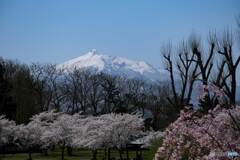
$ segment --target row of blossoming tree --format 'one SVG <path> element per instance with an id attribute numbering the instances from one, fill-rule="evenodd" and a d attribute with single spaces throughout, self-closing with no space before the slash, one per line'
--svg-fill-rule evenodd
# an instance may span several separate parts
<path id="1" fill-rule="evenodd" d="M 155 155 L 155 160 L 166 159 L 172 160 L 185 159 L 221 160 L 224 159 L 239 159 L 240 155 L 240 106 L 236 105 L 236 100 L 237 82 L 240 78 L 237 78 L 237 68 L 240 62 L 240 53 L 234 54 L 236 47 L 233 47 L 233 42 L 236 37 L 229 31 L 225 31 L 222 37 L 215 36 L 217 35 L 213 31 L 209 37 L 209 50 L 205 50 L 200 40 L 196 35 L 192 35 L 187 43 L 185 40 L 182 44 L 176 57 L 176 64 L 171 56 L 173 51 L 170 45 L 164 47 L 162 51 L 167 64 L 167 69 L 170 73 L 171 83 L 173 94 L 173 98 L 169 100 L 173 105 L 175 105 L 180 114 L 176 121 L 174 122 L 166 129 L 162 144 Z M 194 108 L 191 104 L 191 96 L 193 89 L 195 89 L 198 84 L 200 87 L 199 105 Z M 180 93 L 176 88 L 176 73 L 179 73 L 181 85 Z M 238 33 L 240 33 L 240 18 L 239 16 Z"/>
<path id="2" fill-rule="evenodd" d="M 110 158 L 110 149 L 113 148 L 118 149 L 121 157 L 121 150 L 126 149 L 127 144 L 134 141 L 149 145 L 150 141 L 161 136 L 161 132 L 144 132 L 143 119 L 138 116 L 140 115 L 122 114 L 107 114 L 99 116 L 85 116 L 78 114 L 71 115 L 61 112 L 56 112 L 52 110 L 52 111 L 43 112 L 33 116 L 28 124 L 24 125 L 16 125 L 14 121 L 10 121 L 3 116 L 0 117 L 0 145 L 3 146 L 9 144 L 14 144 L 21 149 L 23 149 L 29 153 L 29 159 L 32 159 L 31 153 L 36 149 L 48 150 L 55 146 L 60 147 L 62 160 L 64 157 L 64 151 L 66 147 L 87 148 L 93 151 L 93 159 L 96 159 L 97 149 L 109 149 L 108 154 L 109 152 L 108 158 Z"/>

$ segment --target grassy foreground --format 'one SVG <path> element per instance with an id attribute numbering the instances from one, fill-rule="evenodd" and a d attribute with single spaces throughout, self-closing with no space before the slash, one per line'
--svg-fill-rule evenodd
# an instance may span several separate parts
<path id="1" fill-rule="evenodd" d="M 73 152 L 73 156 L 67 156 L 67 153 L 65 153 L 65 159 L 68 160 L 90 160 L 92 157 L 92 152 L 89 150 L 74 150 Z M 61 152 L 58 150 L 50 152 L 49 151 L 49 155 L 45 156 L 45 155 L 38 153 L 36 153 L 32 154 L 32 159 L 35 160 L 59 160 L 61 157 Z M 145 151 L 143 152 L 143 156 L 144 160 L 152 160 L 157 149 L 161 142 L 160 139 L 159 141 L 155 141 L 151 147 L 148 149 L 150 149 L 149 151 Z M 0 155 L 0 159 L 3 160 L 24 160 L 28 159 L 28 154 L 26 153 L 22 153 L 20 154 L 8 154 L 4 156 L 2 155 Z M 111 153 L 111 157 L 116 157 L 114 158 L 119 159 L 119 154 L 117 150 L 112 150 Z M 102 159 L 104 155 L 104 151 L 100 150 L 99 150 L 97 155 L 97 159 L 99 160 L 103 160 Z M 130 159 L 131 158 L 135 158 L 135 152 L 129 152 Z M 122 158 L 125 158 L 126 154 L 122 155 L 125 156 Z"/>
<path id="2" fill-rule="evenodd" d="M 89 160 L 92 158 L 92 154 L 90 150 L 78 150 L 80 151 L 75 151 L 73 152 L 73 156 L 67 156 L 67 153 L 65 153 L 65 159 L 68 160 Z M 61 159 L 61 153 L 57 151 L 52 151 L 54 152 L 50 152 L 49 155 L 46 156 L 42 154 L 38 153 L 36 153 L 32 154 L 32 156 L 33 160 L 57 160 Z M 25 160 L 28 158 L 28 154 L 22 153 L 20 154 L 10 154 L 3 156 L 1 156 L 0 160 Z M 111 150 L 111 157 L 115 157 L 117 160 L 119 157 L 119 155 L 117 151 L 113 150 L 112 152 Z M 104 154 L 103 151 L 98 150 L 97 159 L 101 160 L 102 159 Z M 152 156 L 146 153 L 150 151 L 147 151 L 143 152 L 144 157 L 148 157 L 150 158 L 148 159 L 153 159 L 149 157 L 152 157 Z M 133 158 L 135 157 L 135 152 L 129 152 L 130 157 Z M 125 155 L 124 156 L 125 158 Z"/>

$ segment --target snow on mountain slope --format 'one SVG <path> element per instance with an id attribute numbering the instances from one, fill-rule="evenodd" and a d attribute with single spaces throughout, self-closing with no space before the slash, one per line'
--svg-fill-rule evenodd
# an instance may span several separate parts
<path id="1" fill-rule="evenodd" d="M 110 56 L 98 53 L 94 48 L 93 50 L 79 57 L 70 60 L 58 65 L 57 67 L 62 69 L 66 69 L 70 71 L 76 68 L 77 69 L 86 69 L 93 70 L 97 72 L 102 72 L 107 73 L 113 75 L 117 75 L 124 76 L 128 78 L 135 78 L 154 81 L 164 81 L 168 79 L 168 73 L 164 70 L 154 68 L 153 66 L 143 61 L 135 61 L 120 57 L 112 56 Z"/>

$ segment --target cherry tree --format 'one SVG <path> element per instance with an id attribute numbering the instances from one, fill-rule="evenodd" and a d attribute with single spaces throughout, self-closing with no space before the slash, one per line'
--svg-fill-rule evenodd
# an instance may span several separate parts
<path id="1" fill-rule="evenodd" d="M 13 142 L 14 138 L 15 128 L 16 130 L 16 125 L 14 121 L 9 121 L 11 120 L 6 119 L 4 115 L 0 115 L 0 146 L 2 146 L 9 143 Z"/>
<path id="2" fill-rule="evenodd" d="M 127 143 L 132 142 L 130 141 L 137 138 L 142 134 L 143 126 L 143 119 L 139 117 L 141 116 L 136 115 L 126 114 L 108 114 L 100 116 L 100 119 L 107 121 L 108 125 L 107 127 L 106 134 L 108 137 L 108 146 L 112 147 L 116 147 L 120 149 L 123 148 L 125 148 Z"/>
<path id="3" fill-rule="evenodd" d="M 131 142 L 132 139 L 135 139 L 141 135 L 143 127 L 143 119 L 139 117 L 141 116 L 136 115 L 126 114 L 116 114 L 110 113 L 112 114 L 107 114 L 95 117 L 90 117 L 84 118 L 77 120 L 77 125 L 75 125 L 78 136 L 79 134 L 79 139 L 74 142 L 80 146 L 95 149 L 100 148 L 105 146 L 110 147 L 125 148 L 127 143 Z"/>
<path id="4" fill-rule="evenodd" d="M 37 123 L 36 124 L 33 120 L 26 125 L 24 125 L 22 124 L 17 126 L 15 140 L 15 142 L 19 147 L 23 149 L 27 149 L 28 150 L 29 160 L 33 159 L 31 154 L 35 148 L 39 148 L 42 144 L 42 142 L 40 138 L 42 136 L 43 130 L 42 126 Z"/>
<path id="5" fill-rule="evenodd" d="M 31 153 L 36 149 L 48 149 L 53 146 L 56 145 L 60 146 L 61 150 L 61 159 L 64 159 L 64 151 L 66 147 L 87 148 L 93 150 L 93 159 L 96 159 L 97 149 L 108 149 L 108 155 L 110 159 L 111 148 L 118 148 L 121 158 L 122 156 L 122 149 L 125 149 L 127 144 L 138 138 L 144 136 L 143 131 L 144 125 L 143 120 L 140 115 L 122 114 L 107 114 L 99 116 L 86 116 L 78 114 L 71 115 L 61 112 L 56 112 L 53 110 L 49 111 L 43 112 L 33 116 L 28 124 L 25 125 L 23 124 L 16 126 L 14 122 L 6 119 L 2 116 L 0 117 L 1 139 L 1 144 L 9 143 L 9 138 L 12 136 L 15 144 L 21 148 L 28 151 L 29 159 L 33 159 Z"/>
<path id="6" fill-rule="evenodd" d="M 100 120 L 99 117 L 94 117 L 90 116 L 92 117 L 87 117 L 79 120 L 77 121 L 76 130 L 75 129 L 76 134 L 75 136 L 77 137 L 74 143 L 75 144 L 79 147 L 85 147 L 91 149 L 98 149 L 104 146 L 104 139 L 106 139 L 105 135 L 106 133 L 107 124 L 106 121 Z"/>
<path id="7" fill-rule="evenodd" d="M 48 128 L 42 135 L 41 140 L 42 140 L 44 145 L 42 146 L 45 147 L 50 146 L 56 144 L 60 146 L 61 150 L 61 154 L 62 160 L 64 159 L 64 151 L 66 147 L 71 146 L 72 146 L 73 142 L 72 144 L 74 135 L 74 129 L 75 123 L 74 116 L 62 113 L 62 114 L 58 116 L 56 120 L 52 123 L 51 124 Z"/>
<path id="8" fill-rule="evenodd" d="M 73 146 L 80 148 L 87 148 L 92 150 L 93 155 L 93 159 L 96 159 L 97 151 L 97 149 L 103 148 L 105 147 L 105 143 L 108 138 L 106 135 L 106 131 L 108 127 L 107 125 L 108 125 L 107 121 L 102 120 L 98 117 L 88 116 L 90 117 L 81 118 L 77 118 L 75 127 L 74 128 Z"/>
<path id="9" fill-rule="evenodd" d="M 102 149 L 100 148 L 108 149 L 108 155 L 110 158 L 110 148 L 118 148 L 120 152 L 122 148 L 126 148 L 126 145 L 137 138 L 142 135 L 143 124 L 143 120 L 140 116 L 136 115 L 126 114 L 116 114 L 110 113 L 112 114 L 107 114 L 95 117 L 91 117 L 81 118 L 76 121 L 76 124 L 74 129 L 76 133 L 74 136 L 73 145 L 79 147 L 88 148 L 93 151 L 93 159 L 96 159 L 97 149 Z"/>
<path id="10" fill-rule="evenodd" d="M 108 156 L 110 159 L 110 148 L 118 148 L 121 160 L 122 158 L 122 149 L 126 148 L 126 145 L 129 143 L 142 135 L 143 126 L 144 126 L 143 120 L 139 115 L 123 114 L 116 114 L 110 113 L 112 114 L 107 114 L 100 116 L 100 119 L 102 119 L 107 122 L 106 131 L 105 135 L 108 137 L 105 142 L 104 142 L 106 146 L 108 146 L 109 151 L 108 152 Z"/>
<path id="11" fill-rule="evenodd" d="M 51 144 L 52 140 L 47 142 L 47 144 L 45 140 L 44 142 L 43 135 L 47 134 L 44 132 L 49 132 L 49 130 L 54 122 L 55 122 L 58 116 L 60 116 L 61 113 L 55 112 L 53 109 L 52 111 L 48 111 L 39 113 L 40 114 L 35 115 L 30 118 L 30 122 L 26 125 L 23 124 L 16 126 L 14 137 L 15 137 L 14 143 L 19 147 L 27 150 L 29 155 L 29 159 L 32 159 L 31 153 L 35 150 L 33 149 L 38 149 L 42 148 L 43 149 L 47 149 L 51 146 L 55 144 L 56 143 L 52 143 Z"/>
<path id="12" fill-rule="evenodd" d="M 199 112 L 190 110 L 185 111 L 181 111 L 180 117 L 173 123 L 169 126 L 165 132 L 165 137 L 164 137 L 162 146 L 159 149 L 155 157 L 156 160 L 158 160 L 161 158 L 174 159 L 184 158 L 211 159 L 221 159 L 221 157 L 213 157 L 213 153 L 220 152 L 225 153 L 232 150 L 238 152 L 240 151 L 240 145 L 239 147 L 240 139 L 240 118 L 240 106 L 236 106 L 232 108 L 227 109 L 219 105 L 213 109 L 209 111 L 207 115 L 200 115 Z"/>

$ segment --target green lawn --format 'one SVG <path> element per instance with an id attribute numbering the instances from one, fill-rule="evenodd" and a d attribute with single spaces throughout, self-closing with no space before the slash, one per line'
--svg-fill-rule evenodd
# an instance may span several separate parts
<path id="1" fill-rule="evenodd" d="M 73 152 L 74 156 L 67 156 L 67 153 L 65 153 L 65 159 L 68 160 L 90 160 L 92 156 L 92 154 L 90 150 L 74 150 Z M 61 152 L 58 150 L 50 152 L 48 156 L 42 155 L 44 154 L 36 153 L 32 154 L 32 159 L 35 160 L 60 160 L 61 158 Z M 143 154 L 144 160 L 152 160 L 157 149 L 161 142 L 160 140 L 155 142 L 154 142 L 152 146 L 149 151 L 144 151 Z M 20 154 L 8 154 L 4 156 L 2 155 L 0 155 L 0 159 L 3 160 L 24 160 L 28 159 L 28 154 L 26 153 L 22 153 Z M 119 159 L 119 154 L 117 150 L 112 150 L 111 153 L 111 157 L 116 157 L 114 158 Z M 102 160 L 104 153 L 102 150 L 99 150 L 97 155 L 97 159 L 100 160 Z M 135 157 L 135 152 L 129 152 L 130 159 Z M 125 158 L 126 157 L 126 153 L 122 156 Z"/>

